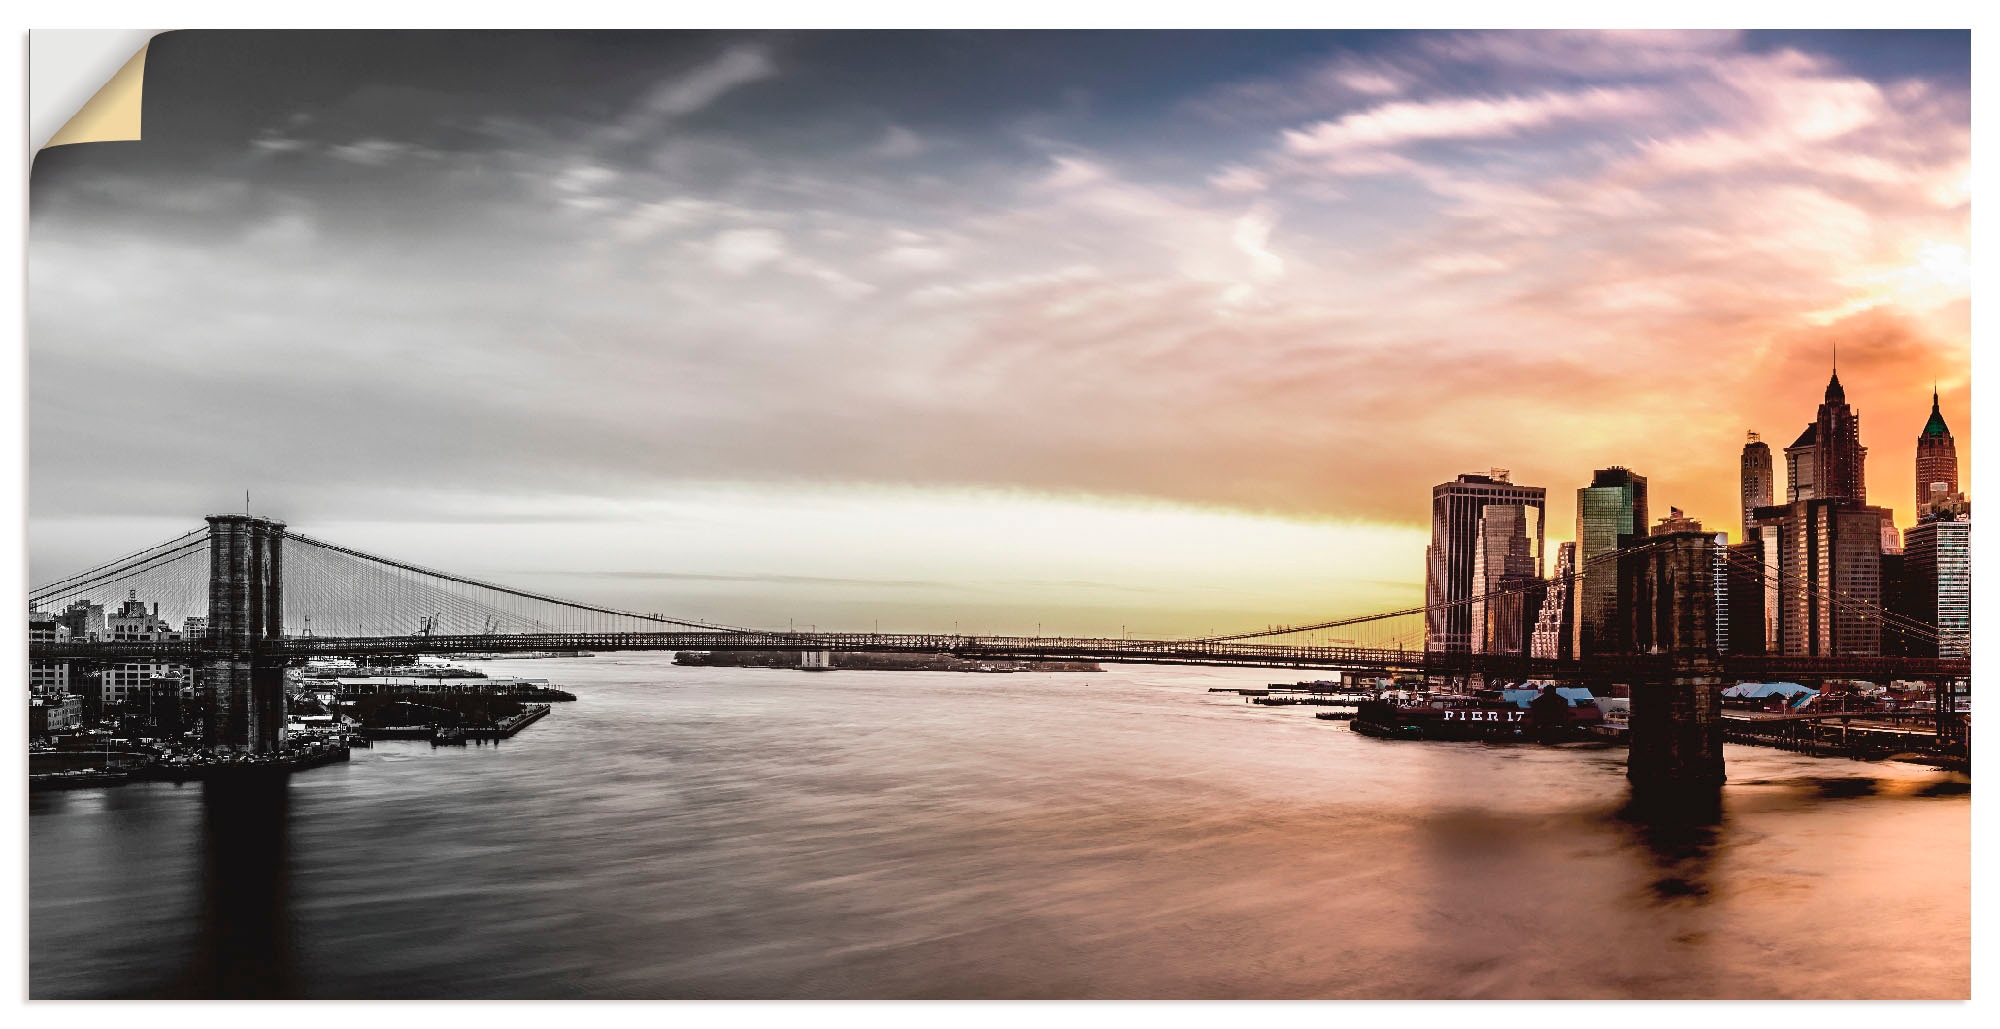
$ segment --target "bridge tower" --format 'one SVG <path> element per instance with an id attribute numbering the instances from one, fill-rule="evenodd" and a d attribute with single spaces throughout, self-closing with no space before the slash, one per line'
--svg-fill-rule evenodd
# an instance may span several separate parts
<path id="1" fill-rule="evenodd" d="M 1645 544 L 1620 555 L 1618 570 L 1618 634 L 1626 654 L 1654 658 L 1659 664 L 1632 684 L 1628 777 L 1636 790 L 1672 796 L 1711 791 L 1721 786 L 1725 778 L 1721 692 L 1723 686 L 1716 627 L 1717 537 L 1701 532 L 1671 532 L 1653 535 Z"/>
<path id="2" fill-rule="evenodd" d="M 264 754 L 282 749 L 285 742 L 286 704 L 283 658 L 272 645 L 283 636 L 282 554 L 285 523 L 243 515 L 209 516 L 210 548 L 209 621 L 203 657 L 197 671 L 207 711 L 204 743 Z"/>

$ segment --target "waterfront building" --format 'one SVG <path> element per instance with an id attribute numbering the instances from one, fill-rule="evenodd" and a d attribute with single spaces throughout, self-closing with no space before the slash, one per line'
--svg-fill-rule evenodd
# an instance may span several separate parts
<path id="1" fill-rule="evenodd" d="M 1904 594 L 1907 583 L 1906 558 L 1900 537 L 1893 552 L 1885 551 L 1881 558 L 1880 582 L 1881 604 L 1884 611 L 1908 616 L 1911 600 Z M 1919 653 L 1924 649 L 1919 641 L 1897 623 L 1885 619 L 1882 630 L 1881 653 L 1887 657 L 1904 657 Z"/>
<path id="2" fill-rule="evenodd" d="M 42 737 L 52 733 L 72 731 L 82 727 L 81 698 L 74 695 L 48 695 L 32 697 L 29 702 L 29 722 L 31 736 Z"/>
<path id="3" fill-rule="evenodd" d="M 68 629 L 70 639 L 85 640 L 102 638 L 106 628 L 105 606 L 84 600 L 76 600 L 55 617 Z"/>
<path id="4" fill-rule="evenodd" d="M 1680 508 L 1670 506 L 1670 513 L 1660 519 L 1658 524 L 1652 526 L 1650 534 L 1656 536 L 1682 532 L 1703 532 L 1702 523 L 1697 519 L 1688 518 Z"/>
<path id="5" fill-rule="evenodd" d="M 128 591 L 128 600 L 116 611 L 106 617 L 107 638 L 115 641 L 134 640 L 152 640 L 162 638 L 159 634 L 172 632 L 171 626 L 158 615 L 158 604 L 154 603 L 150 609 L 136 597 L 136 591 Z"/>
<path id="6" fill-rule="evenodd" d="M 188 670 L 186 666 L 165 661 L 149 660 L 108 665 L 104 667 L 97 688 L 99 702 L 106 706 L 140 698 L 156 679 L 186 680 Z M 116 641 L 143 641 L 176 640 L 183 638 L 159 615 L 157 603 L 150 608 L 136 597 L 136 591 L 128 591 L 128 600 L 117 610 L 106 617 L 104 638 Z"/>
<path id="7" fill-rule="evenodd" d="M 70 665 L 65 662 L 31 663 L 29 670 L 29 695 L 36 697 L 60 697 L 71 693 Z M 67 640 L 70 635 L 67 627 L 53 614 L 30 609 L 28 616 L 28 631 L 30 643 L 53 643 Z"/>
<path id="8" fill-rule="evenodd" d="M 1525 533 L 1532 536 L 1531 561 L 1536 575 L 1543 566 L 1545 488 L 1513 484 L 1506 469 L 1493 469 L 1488 475 L 1464 474 L 1433 489 L 1433 535 L 1426 552 L 1426 611 L 1425 646 L 1428 651 L 1472 652 L 1474 639 L 1472 601 L 1474 590 L 1475 562 L 1479 559 L 1482 515 L 1490 505 L 1521 507 Z"/>
<path id="9" fill-rule="evenodd" d="M 1860 415 L 1849 405 L 1836 371 L 1831 375 L 1815 419 L 1786 451 L 1788 475 L 1787 504 L 1752 509 L 1746 528 L 1746 543 L 1758 543 L 1763 582 L 1764 653 L 1792 656 L 1875 656 L 1901 645 L 1897 639 L 1884 640 L 1879 610 L 1886 593 L 1892 600 L 1902 584 L 1902 562 L 1891 559 L 1903 549 L 1890 509 L 1868 506 L 1865 473 L 1866 449 L 1859 440 Z"/>
<path id="10" fill-rule="evenodd" d="M 1708 533 L 1711 543 L 1707 553 L 1711 564 L 1709 581 L 1713 599 L 1713 609 L 1711 631 L 1714 645 L 1718 653 L 1732 653 L 1733 608 L 1731 603 L 1729 545 L 1727 533 Z M 1699 533 L 1699 522 L 1694 523 Z"/>
<path id="11" fill-rule="evenodd" d="M 1572 652 L 1573 611 L 1569 600 L 1573 584 L 1571 580 L 1575 569 L 1576 544 L 1572 541 L 1559 544 L 1554 568 L 1547 582 L 1531 638 L 1531 657 L 1545 659 L 1561 659 Z"/>
<path id="12" fill-rule="evenodd" d="M 1761 538 L 1754 537 L 1726 547 L 1721 556 L 1727 563 L 1725 574 L 1727 608 L 1724 616 L 1730 653 L 1763 654 L 1767 652 L 1767 639 L 1774 637 L 1775 632 L 1766 614 L 1765 604 L 1767 591 L 1763 573 L 1764 546 Z"/>
<path id="13" fill-rule="evenodd" d="M 1763 559 L 1761 566 L 1765 588 L 1764 604 L 1765 654 L 1783 654 L 1783 629 L 1782 580 L 1779 575 L 1781 564 L 1781 532 L 1776 524 L 1759 534 Z"/>
<path id="14" fill-rule="evenodd" d="M 1882 601 L 1882 527 L 1888 511 L 1843 500 L 1822 498 L 1758 510 L 1754 516 L 1766 547 L 1767 617 L 1775 612 L 1775 640 L 1767 640 L 1766 652 L 1791 656 L 1875 656 L 1881 653 L 1881 622 L 1874 612 Z"/>
<path id="15" fill-rule="evenodd" d="M 1916 508 L 1920 519 L 1939 505 L 1939 501 L 1949 502 L 1959 496 L 1959 477 L 1955 441 L 1941 414 L 1938 395 L 1934 388 L 1932 411 L 1918 438 L 1915 463 L 1916 479 Z"/>
<path id="16" fill-rule="evenodd" d="M 1747 540 L 1755 508 L 1773 505 L 1775 484 L 1772 454 L 1769 445 L 1761 441 L 1760 435 L 1754 431 L 1747 434 L 1748 438 L 1741 455 L 1740 485 L 1741 489 L 1741 529 Z"/>
<path id="17" fill-rule="evenodd" d="M 1476 653 L 1519 654 L 1525 651 L 1533 616 L 1528 611 L 1536 602 L 1528 594 L 1540 578 L 1528 533 L 1531 522 L 1540 522 L 1538 517 L 1531 518 L 1528 507 L 1520 504 L 1489 504 L 1482 509 L 1476 530 L 1472 588 L 1470 649 Z"/>
<path id="18" fill-rule="evenodd" d="M 1615 628 L 1617 593 L 1616 568 L 1610 557 L 1621 547 L 1621 536 L 1645 535 L 1649 524 L 1646 479 L 1620 466 L 1595 470 L 1591 485 L 1578 490 L 1576 534 L 1578 575 L 1573 590 L 1573 656 L 1580 658 L 1599 652 L 1599 637 Z"/>
<path id="19" fill-rule="evenodd" d="M 1943 640 L 1912 640 L 1914 655 L 1958 658 L 1969 657 L 1971 572 L 1970 551 L 1970 515 L 1949 519 L 1935 518 L 1920 522 L 1905 532 L 1903 606 L 1906 614 L 1935 629 Z"/>

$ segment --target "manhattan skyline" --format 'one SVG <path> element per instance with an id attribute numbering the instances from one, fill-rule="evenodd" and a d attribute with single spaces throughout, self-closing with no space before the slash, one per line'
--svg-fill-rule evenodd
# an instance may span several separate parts
<path id="1" fill-rule="evenodd" d="M 1571 537 L 1575 489 L 1613 463 L 1646 475 L 1657 498 L 1734 535 L 1743 431 L 1783 445 L 1816 406 L 1833 351 L 1877 468 L 1910 468 L 1934 379 L 1970 484 L 1968 37 L 1963 33 L 1413 33 L 300 34 L 175 33 L 155 39 L 147 70 L 146 141 L 51 149 L 34 167 L 30 257 L 30 577 L 40 582 L 251 496 L 260 511 L 395 555 L 633 607 L 736 622 L 1020 630 L 1183 632 L 1384 608 L 1421 593 L 1431 485 L 1496 465 L 1549 492 L 1549 548 Z M 1901 473 L 1869 490 L 1907 528 L 1916 516 Z"/>

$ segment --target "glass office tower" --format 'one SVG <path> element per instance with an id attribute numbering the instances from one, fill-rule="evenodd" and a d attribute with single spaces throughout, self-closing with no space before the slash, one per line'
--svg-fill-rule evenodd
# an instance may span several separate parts
<path id="1" fill-rule="evenodd" d="M 1614 651 L 1617 590 L 1617 568 L 1612 556 L 1620 547 L 1620 536 L 1647 535 L 1649 523 L 1646 478 L 1619 466 L 1594 471 L 1591 485 L 1578 490 L 1576 537 L 1579 578 L 1572 592 L 1577 613 L 1573 616 L 1575 657 Z"/>

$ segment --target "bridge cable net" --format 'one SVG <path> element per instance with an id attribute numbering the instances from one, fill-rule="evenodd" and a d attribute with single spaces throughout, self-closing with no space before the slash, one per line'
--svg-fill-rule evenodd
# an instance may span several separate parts
<path id="1" fill-rule="evenodd" d="M 1350 646 L 1374 649 L 1398 649 L 1400 645 L 1422 649 L 1428 614 L 1524 596 L 1560 583 L 1573 587 L 1590 569 L 1614 567 L 1621 557 L 1644 552 L 1662 544 L 1650 537 L 1623 548 L 1586 558 L 1582 567 L 1563 575 L 1424 606 L 1341 618 L 1300 625 L 1271 626 L 1261 630 L 1181 641 L 1194 644 L 1221 644 L 1290 636 L 1309 646 Z M 1723 550 L 1729 568 L 1799 597 L 1812 596 L 1828 606 L 1856 617 L 1879 622 L 1884 631 L 1927 642 L 1967 642 L 1963 634 L 1941 633 L 1936 626 L 1827 587 L 1792 570 L 1767 566 L 1761 559 Z M 1327 638 L 1330 633 L 1338 633 L 1340 638 Z"/>
<path id="2" fill-rule="evenodd" d="M 1489 591 L 1459 599 L 1390 611 L 1351 616 L 1306 624 L 1271 626 L 1266 629 L 1186 640 L 1181 642 L 1202 644 L 1234 642 L 1281 636 L 1323 634 L 1339 630 L 1349 639 L 1328 641 L 1327 645 L 1372 646 L 1362 639 L 1377 638 L 1388 640 L 1387 649 L 1393 649 L 1396 641 L 1414 642 L 1421 649 L 1428 614 L 1533 594 L 1559 582 L 1573 585 L 1585 573 L 1580 569 L 1565 574 Z M 1654 545 L 1647 542 L 1588 558 L 1585 566 L 1613 563 L 1621 556 L 1641 551 Z M 1399 622 L 1404 624 L 1369 635 L 1368 627 Z"/>
<path id="3" fill-rule="evenodd" d="M 143 604 L 149 616 L 155 613 L 175 631 L 182 630 L 186 617 L 207 615 L 210 566 L 208 530 L 204 527 L 32 590 L 27 601 L 30 611 L 58 615 L 77 605 L 103 609 L 92 622 L 94 631 L 103 629 L 102 615 L 117 613 L 129 600 Z"/>
<path id="4" fill-rule="evenodd" d="M 1964 634 L 1942 632 L 1938 627 L 1914 617 L 1895 612 L 1878 604 L 1834 590 L 1795 571 L 1772 567 L 1755 558 L 1731 554 L 1728 558 L 1730 566 L 1766 586 L 1789 592 L 1795 603 L 1810 597 L 1844 613 L 1866 620 L 1879 621 L 1885 633 L 1894 632 L 1909 638 L 1931 643 L 1953 642 L 1963 644 L 1968 640 Z"/>
<path id="5" fill-rule="evenodd" d="M 288 531 L 283 555 L 284 629 L 287 636 L 356 637 L 541 635 L 603 635 L 696 629 L 730 633 L 749 631 L 737 627 L 617 609 L 560 598 L 452 574 L 355 550 Z"/>

